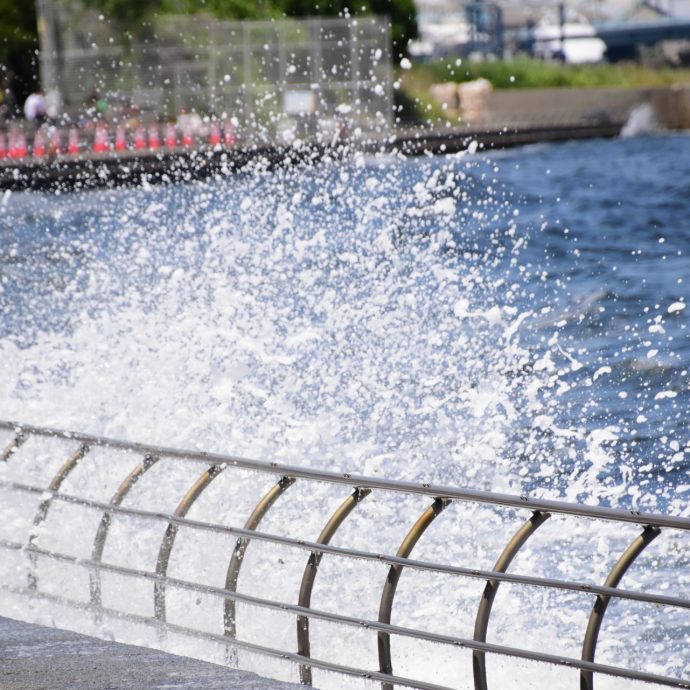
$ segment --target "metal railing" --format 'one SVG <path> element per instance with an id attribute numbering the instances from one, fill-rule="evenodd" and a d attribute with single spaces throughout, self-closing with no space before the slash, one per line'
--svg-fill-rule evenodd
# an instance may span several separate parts
<path id="1" fill-rule="evenodd" d="M 74 448 L 46 488 L 0 478 L 1 490 L 39 497 L 30 535 L 23 542 L 0 540 L 0 549 L 28 554 L 28 584 L 22 588 L 0 583 L 0 589 L 89 611 L 97 621 L 109 616 L 151 626 L 163 637 L 169 632 L 226 644 L 229 656 L 240 649 L 297 663 L 302 684 L 312 685 L 312 668 L 379 681 L 383 690 L 401 687 L 441 690 L 450 689 L 424 680 L 397 676 L 392 667 L 392 637 L 403 637 L 471 650 L 475 690 L 487 690 L 486 654 L 529 660 L 579 670 L 581 690 L 593 690 L 595 673 L 676 688 L 690 688 L 690 680 L 595 662 L 598 637 L 608 604 L 613 598 L 690 610 L 690 599 L 619 588 L 620 580 L 642 551 L 664 530 L 690 530 L 689 518 L 599 507 L 430 484 L 369 477 L 257 461 L 228 455 L 180 450 L 0 421 L 0 429 L 13 434 L 9 443 L 0 454 L 0 463 L 21 461 L 21 449 L 27 438 L 40 437 L 74 443 Z M 508 568 L 519 550 L 552 514 L 642 525 L 642 531 L 618 559 L 603 585 L 509 573 Z M 594 599 L 579 658 L 486 642 L 494 598 L 501 583 L 582 593 Z M 414 559 L 410 556 L 426 530 L 454 500 L 519 509 L 531 512 L 505 547 L 491 570 Z M 398 582 L 406 569 L 457 576 L 487 582 L 477 607 L 473 638 L 464 638 L 390 623 Z M 332 537 L 362 501 L 375 492 L 428 496 L 431 504 L 414 523 L 394 555 L 331 545 Z M 382 588 L 377 621 L 311 607 L 311 597 L 323 555 L 386 564 L 390 568 Z M 297 482 L 316 482 L 347 486 L 351 492 L 324 525 L 316 542 L 259 531 L 260 523 L 281 496 Z M 238 577 L 251 540 L 273 544 L 308 553 L 296 603 L 248 595 L 237 591 Z M 219 474 L 241 468 L 276 477 L 276 482 L 257 504 L 241 528 L 187 518 L 189 510 Z M 181 529 L 228 535 L 235 539 L 235 547 L 228 563 L 224 588 L 168 576 L 168 565 Z M 73 470 L 88 459 L 90 450 L 98 446 L 139 456 L 140 461 L 119 486 L 109 503 L 61 492 L 63 483 Z M 129 492 L 162 459 L 203 465 L 203 472 L 185 493 L 173 514 L 122 506 Z M 311 656 L 310 620 L 319 620 L 345 627 L 363 628 L 377 634 L 379 669 L 351 667 Z M 60 501 L 101 515 L 89 558 L 80 558 L 36 545 L 37 528 L 46 520 L 52 505 Z M 127 516 L 165 525 L 154 571 L 105 562 L 103 556 L 113 516 Z M 236 603 L 294 614 L 296 631 L 293 648 L 279 649 L 244 640 L 237 634 Z M 212 595 L 222 602 L 223 630 L 213 633 L 167 621 L 166 605 L 169 588 Z M 153 616 L 126 613 L 104 605 L 100 588 L 103 572 L 153 582 Z M 39 559 L 52 559 L 88 570 L 90 587 L 88 601 L 78 601 L 40 589 L 38 574 Z"/>

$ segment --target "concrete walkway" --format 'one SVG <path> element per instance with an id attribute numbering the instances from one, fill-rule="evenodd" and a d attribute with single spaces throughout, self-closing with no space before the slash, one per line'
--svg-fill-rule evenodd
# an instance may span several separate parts
<path id="1" fill-rule="evenodd" d="M 0 690 L 168 690 L 176 688 L 207 690 L 283 690 L 294 689 L 300 686 L 262 679 L 255 674 L 228 669 L 221 666 L 145 648 L 105 641 L 65 631 L 20 622 L 0 617 Z"/>

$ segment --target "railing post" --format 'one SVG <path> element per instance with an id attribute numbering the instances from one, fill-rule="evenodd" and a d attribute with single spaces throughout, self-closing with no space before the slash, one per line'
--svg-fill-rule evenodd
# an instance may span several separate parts
<path id="1" fill-rule="evenodd" d="M 331 517 L 322 530 L 317 540 L 318 544 L 328 544 L 336 532 L 358 503 L 372 492 L 368 489 L 356 488 L 351 495 L 347 497 Z M 310 555 L 304 571 L 300 589 L 298 605 L 307 608 L 311 606 L 311 596 L 315 580 L 323 553 L 314 550 Z M 297 616 L 297 627 L 298 652 L 301 656 L 310 657 L 309 617 L 304 616 Z M 302 664 L 300 668 L 300 684 L 311 686 L 312 682 L 312 674 L 310 666 Z"/>
<path id="2" fill-rule="evenodd" d="M 432 522 L 450 503 L 450 499 L 436 498 L 431 506 L 421 516 L 406 536 L 398 550 L 396 556 L 407 559 L 421 537 Z M 394 599 L 397 587 L 402 571 L 402 565 L 391 565 L 382 594 L 379 611 L 378 622 L 390 624 Z M 380 672 L 390 675 L 392 674 L 392 665 L 390 639 L 390 634 L 386 632 L 378 632 L 378 651 Z M 382 690 L 393 690 L 393 685 L 385 681 L 382 684 Z"/>
<path id="3" fill-rule="evenodd" d="M 83 457 L 89 452 L 89 448 L 86 444 L 82 444 L 62 465 L 51 481 L 48 487 L 48 491 L 57 492 L 64 481 L 77 466 Z M 39 532 L 38 528 L 45 521 L 53 499 L 49 497 L 41 501 L 33 520 L 33 527 L 28 542 L 29 546 L 34 546 L 36 542 Z M 29 554 L 30 566 L 30 571 L 28 577 L 28 585 L 31 590 L 37 589 L 36 559 L 35 555 Z"/>
<path id="4" fill-rule="evenodd" d="M 174 514 L 175 517 L 185 517 L 194 503 L 213 480 L 217 476 L 223 471 L 224 467 L 217 465 L 211 465 L 196 481 L 189 489 L 180 502 Z M 159 549 L 156 568 L 156 575 L 166 576 L 170 557 L 179 527 L 175 523 L 169 522 Z M 154 584 L 154 608 L 155 618 L 160 623 L 159 633 L 161 637 L 165 635 L 164 625 L 166 621 L 166 586 L 162 580 L 157 580 Z"/>
<path id="5" fill-rule="evenodd" d="M 283 476 L 261 499 L 244 525 L 244 530 L 255 530 L 265 515 L 284 492 L 296 482 L 294 478 Z M 229 564 L 226 576 L 225 589 L 232 592 L 236 592 L 240 569 L 250 539 L 244 538 L 238 538 Z M 236 638 L 236 608 L 235 601 L 231 599 L 224 599 L 224 636 L 231 638 Z"/>
<path id="6" fill-rule="evenodd" d="M 159 458 L 151 455 L 146 455 L 141 463 L 137 465 L 120 485 L 110 501 L 110 505 L 119 506 L 130 491 L 146 472 L 158 462 Z M 101 562 L 106 540 L 112 523 L 111 513 L 103 512 L 94 540 L 91 557 L 93 561 Z M 100 569 L 90 569 L 90 600 L 95 609 L 96 620 L 100 621 L 99 609 L 102 605 L 102 594 Z"/>
<path id="7" fill-rule="evenodd" d="M 535 511 L 530 518 L 515 534 L 508 543 L 499 557 L 493 569 L 496 572 L 505 572 L 515 556 L 529 538 L 550 516 L 547 512 Z M 473 639 L 481 642 L 485 642 L 492 607 L 500 582 L 493 580 L 487 582 L 482 597 L 475 622 L 474 634 Z M 473 651 L 473 669 L 475 690 L 487 690 L 487 683 L 485 659 L 485 652 Z"/>
<path id="8" fill-rule="evenodd" d="M 609 587 L 617 587 L 626 572 L 635 560 L 650 543 L 661 533 L 657 527 L 646 526 L 641 534 L 633 541 L 613 567 L 604 584 Z M 610 596 L 598 595 L 589 619 L 583 644 L 582 660 L 592 662 L 594 661 L 599 632 L 610 600 Z M 593 690 L 594 686 L 593 672 L 582 670 L 580 674 L 580 684 L 581 690 Z"/>

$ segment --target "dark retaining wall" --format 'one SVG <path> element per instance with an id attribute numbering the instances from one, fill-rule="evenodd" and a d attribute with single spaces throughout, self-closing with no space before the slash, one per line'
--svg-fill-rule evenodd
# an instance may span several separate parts
<path id="1" fill-rule="evenodd" d="M 619 134 L 623 122 L 589 122 L 551 126 L 502 127 L 498 129 L 467 128 L 450 131 L 416 130 L 379 140 L 348 142 L 338 146 L 267 147 L 220 149 L 202 148 L 196 150 L 184 149 L 162 152 L 127 152 L 58 157 L 52 160 L 25 159 L 0 163 L 0 190 L 54 190 L 87 189 L 136 185 L 146 182 L 152 184 L 188 181 L 226 175 L 241 169 L 266 169 L 280 165 L 295 165 L 329 156 L 333 158 L 349 155 L 354 149 L 371 153 L 379 152 L 413 156 L 442 153 L 456 153 L 475 146 L 481 150 L 504 148 L 538 142 L 599 137 L 613 137 Z"/>

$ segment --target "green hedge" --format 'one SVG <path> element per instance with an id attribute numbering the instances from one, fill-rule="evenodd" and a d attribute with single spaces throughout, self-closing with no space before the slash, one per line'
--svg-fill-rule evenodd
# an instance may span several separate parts
<path id="1" fill-rule="evenodd" d="M 459 65 L 453 60 L 443 60 L 419 63 L 413 67 L 416 82 L 425 81 L 429 84 L 453 81 L 460 82 L 483 78 L 487 79 L 496 88 L 582 87 L 615 87 L 659 86 L 682 82 L 690 82 L 690 70 L 669 68 L 653 69 L 633 64 L 565 65 L 522 58 L 507 61 L 463 62 Z"/>

